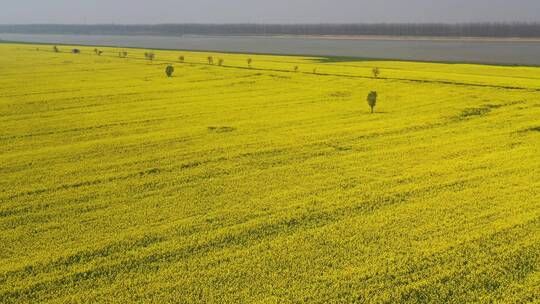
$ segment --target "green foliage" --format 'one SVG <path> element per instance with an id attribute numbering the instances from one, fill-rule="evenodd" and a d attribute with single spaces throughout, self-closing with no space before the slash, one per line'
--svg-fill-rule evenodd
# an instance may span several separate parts
<path id="1" fill-rule="evenodd" d="M 208 64 L 212 65 L 214 62 L 214 60 L 212 56 L 208 56 L 207 58 Z"/>
<path id="2" fill-rule="evenodd" d="M 174 68 L 172 65 L 168 65 L 165 70 L 165 72 L 167 76 L 168 77 L 172 77 L 173 74 L 175 69 Z"/>
<path id="3" fill-rule="evenodd" d="M 376 91 L 372 91 L 368 94 L 367 99 L 368 105 L 369 105 L 371 109 L 371 113 L 373 113 L 377 102 L 378 95 Z"/>
<path id="4" fill-rule="evenodd" d="M 380 69 L 378 67 L 374 67 L 372 70 L 372 73 L 375 78 L 378 78 L 380 74 Z"/>
<path id="5" fill-rule="evenodd" d="M 184 63 L 185 61 L 185 56 L 181 55 L 182 56 L 179 56 L 178 60 L 179 58 L 179 62 Z"/>

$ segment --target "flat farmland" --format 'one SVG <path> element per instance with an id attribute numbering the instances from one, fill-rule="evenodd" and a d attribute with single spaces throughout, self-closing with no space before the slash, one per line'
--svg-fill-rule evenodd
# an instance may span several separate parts
<path id="1" fill-rule="evenodd" d="M 366 60 L 320 57 L 278 56 L 112 48 L 98 47 L 102 56 L 95 55 L 94 47 L 78 47 L 82 54 L 71 54 L 71 46 L 59 46 L 60 52 L 53 52 L 53 45 L 0 44 L 0 303 L 441 303 L 531 303 L 540 301 L 540 68 Z M 379 93 L 375 113 L 371 114 L 365 97 L 372 91 Z M 167 64 L 176 68 L 172 78 L 164 75 Z M 154 61 L 144 59 L 147 51 L 155 54 Z M 381 69 L 379 78 L 371 74 L 374 67 Z M 127 58 L 117 56 L 126 50 Z"/>

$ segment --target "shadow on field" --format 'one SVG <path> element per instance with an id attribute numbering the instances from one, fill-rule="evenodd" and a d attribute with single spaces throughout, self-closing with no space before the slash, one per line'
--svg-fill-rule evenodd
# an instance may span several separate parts
<path id="1" fill-rule="evenodd" d="M 527 132 L 540 132 L 540 126 L 536 126 L 538 127 L 532 127 L 525 130 Z"/>
<path id="2" fill-rule="evenodd" d="M 216 133 L 227 133 L 232 132 L 236 130 L 236 128 L 226 126 L 222 127 L 219 127 L 211 126 L 207 128 L 209 132 Z"/>

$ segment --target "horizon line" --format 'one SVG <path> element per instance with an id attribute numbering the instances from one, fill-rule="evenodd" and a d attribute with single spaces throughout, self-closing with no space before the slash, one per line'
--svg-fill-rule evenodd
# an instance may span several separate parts
<path id="1" fill-rule="evenodd" d="M 0 26 L 25 26 L 46 25 L 69 26 L 100 26 L 105 25 L 109 26 L 113 25 L 120 26 L 148 26 L 171 25 L 271 25 L 297 25 L 301 26 L 318 25 L 400 25 L 540 25 L 540 21 L 534 21 L 530 22 L 526 21 L 513 22 L 503 21 L 491 21 L 483 22 L 479 21 L 477 22 L 347 22 L 343 23 L 329 22 L 316 22 L 294 23 L 283 22 L 279 23 L 238 22 L 219 22 L 215 23 L 209 22 L 202 22 L 154 23 L 72 23 L 0 23 Z"/>

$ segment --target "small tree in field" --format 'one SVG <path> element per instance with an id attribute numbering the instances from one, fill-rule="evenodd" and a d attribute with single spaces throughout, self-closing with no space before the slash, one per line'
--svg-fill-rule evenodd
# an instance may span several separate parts
<path id="1" fill-rule="evenodd" d="M 174 67 L 172 65 L 168 65 L 165 70 L 167 77 L 172 77 L 172 76 L 174 72 Z"/>
<path id="2" fill-rule="evenodd" d="M 208 64 L 213 64 L 214 60 L 213 62 L 213 57 L 212 56 L 208 56 L 207 58 L 208 62 Z"/>
<path id="3" fill-rule="evenodd" d="M 224 59 L 221 59 L 221 57 L 218 61 L 218 65 L 221 66 L 223 66 L 224 62 Z"/>
<path id="4" fill-rule="evenodd" d="M 252 58 L 248 58 L 247 61 L 248 67 L 251 68 L 252 66 L 251 67 L 252 63 Z"/>
<path id="5" fill-rule="evenodd" d="M 179 56 L 178 60 L 179 58 L 179 62 L 184 63 L 185 59 L 186 58 L 182 55 L 180 56 Z"/>
<path id="6" fill-rule="evenodd" d="M 377 99 L 378 95 L 376 91 L 371 91 L 368 95 L 367 99 L 368 105 L 369 105 L 371 109 L 371 113 L 374 113 L 374 109 L 376 105 L 377 101 Z"/>
<path id="7" fill-rule="evenodd" d="M 299 67 L 298 66 L 294 66 L 293 70 L 296 72 L 298 72 L 299 71 Z"/>
<path id="8" fill-rule="evenodd" d="M 75 54 L 79 54 L 82 52 L 78 49 L 72 49 L 72 53 Z"/>
<path id="9" fill-rule="evenodd" d="M 127 58 L 128 54 L 127 52 L 123 51 L 122 52 L 118 52 L 120 53 L 118 54 L 120 58 Z"/>
<path id="10" fill-rule="evenodd" d="M 53 52 L 58 53 L 59 52 L 59 48 L 57 46 L 53 46 Z"/>
<path id="11" fill-rule="evenodd" d="M 148 60 L 153 61 L 155 57 L 155 54 L 151 52 L 147 52 L 146 54 L 145 52 L 145 58 Z"/>
<path id="12" fill-rule="evenodd" d="M 380 74 L 380 72 L 379 68 L 376 67 L 372 69 L 372 73 L 375 78 L 378 78 Z"/>

